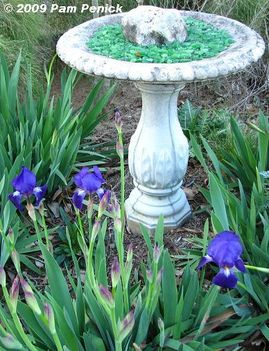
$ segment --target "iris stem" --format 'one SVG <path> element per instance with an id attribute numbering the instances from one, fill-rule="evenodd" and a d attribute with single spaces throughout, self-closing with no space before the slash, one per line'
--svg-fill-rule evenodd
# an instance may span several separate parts
<path id="1" fill-rule="evenodd" d="M 128 287 L 128 283 L 126 271 L 124 261 L 124 250 L 123 237 L 121 234 L 123 233 L 118 233 L 115 235 L 120 235 L 120 238 L 118 248 L 118 253 L 119 261 L 121 276 L 122 284 L 124 288 L 123 290 L 124 300 L 124 304 L 125 312 L 128 313 L 129 309 L 129 302 Z"/>
<path id="2" fill-rule="evenodd" d="M 121 194 L 120 192 L 121 200 L 121 221 L 122 227 L 121 225 L 122 231 L 122 236 L 124 236 L 125 218 L 124 204 L 125 200 L 125 180 L 124 161 L 124 153 L 123 151 L 122 156 L 120 156 L 120 168 Z M 118 134 L 119 139 L 119 143 L 123 148 L 123 136 L 121 130 Z"/>
<path id="3" fill-rule="evenodd" d="M 110 318 L 110 310 L 108 306 L 104 303 L 103 302 L 101 294 L 99 290 L 99 288 L 95 278 L 95 275 L 93 265 L 93 257 L 94 241 L 92 240 L 90 240 L 89 250 L 88 251 L 87 270 L 86 270 L 89 283 L 90 283 L 90 287 L 93 291 L 99 303 L 101 304 L 108 315 Z"/>
<path id="4" fill-rule="evenodd" d="M 121 232 L 116 234 L 121 236 L 120 237 L 118 248 L 118 252 L 120 268 L 121 272 L 121 278 L 124 289 L 123 291 L 125 312 L 128 313 L 129 309 L 129 305 L 128 284 L 127 277 L 124 262 L 124 241 L 125 219 L 125 211 L 124 207 L 125 199 L 125 180 L 124 157 L 124 151 L 119 155 L 120 161 L 120 203 L 121 225 Z M 117 129 L 118 131 L 118 139 L 119 145 L 123 148 L 123 134 L 121 129 Z"/>
<path id="5" fill-rule="evenodd" d="M 82 221 L 79 210 L 75 209 L 77 210 L 75 210 L 78 222 L 79 232 L 78 242 L 81 249 L 84 255 L 85 258 L 85 260 L 87 255 L 86 254 L 87 250 L 86 249 L 87 247 L 84 236 L 84 231 Z"/>
<path id="6" fill-rule="evenodd" d="M 7 237 L 5 233 L 4 234 L 1 227 L 0 232 L 0 236 L 2 236 L 4 243 L 4 244 L 8 250 L 13 251 L 11 250 L 10 249 L 10 245 L 7 239 Z M 2 251 L 5 252 L 5 250 Z"/>
<path id="7" fill-rule="evenodd" d="M 41 214 L 42 221 L 42 225 L 44 229 L 46 244 L 47 250 L 52 253 L 53 249 L 52 251 L 52 245 L 50 245 L 49 240 L 49 236 L 46 223 L 44 213 Z"/>
<path id="8" fill-rule="evenodd" d="M 43 244 L 42 241 L 42 236 L 41 236 L 39 228 L 36 220 L 33 220 L 34 226 L 36 232 L 39 245 Z"/>
<path id="9" fill-rule="evenodd" d="M 155 290 L 157 290 L 156 281 L 157 281 L 158 269 L 158 262 L 154 262 L 153 267 L 153 271 L 152 282 L 150 282 L 149 287 L 148 295 L 146 301 L 146 307 L 149 311 L 151 314 L 151 307 L 154 294 Z"/>
<path id="10" fill-rule="evenodd" d="M 59 338 L 57 333 L 53 333 L 55 334 L 52 334 L 53 339 L 55 343 L 57 350 L 58 351 L 63 351 L 63 349 Z"/>
<path id="11" fill-rule="evenodd" d="M 111 311 L 111 320 L 112 326 L 115 342 L 115 351 L 122 351 L 122 342 L 120 341 L 118 327 L 117 328 L 116 316 L 115 309 L 114 307 Z"/>
<path id="12" fill-rule="evenodd" d="M 89 236 L 92 231 L 92 220 L 93 210 L 88 208 L 87 211 L 88 226 L 88 230 Z M 91 201 L 90 197 L 89 200 L 90 201 Z"/>
<path id="13" fill-rule="evenodd" d="M 16 311 L 14 312 L 12 307 L 11 304 L 10 298 L 6 287 L 4 286 L 3 285 L 2 289 L 4 296 L 6 302 L 11 315 L 12 319 L 17 330 L 21 338 L 27 347 L 30 351 L 37 351 L 37 348 L 33 345 L 29 339 L 28 335 L 25 333 L 20 320 L 18 316 Z"/>

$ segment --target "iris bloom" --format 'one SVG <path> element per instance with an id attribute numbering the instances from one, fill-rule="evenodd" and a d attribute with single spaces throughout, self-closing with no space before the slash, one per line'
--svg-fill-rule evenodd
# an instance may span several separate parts
<path id="1" fill-rule="evenodd" d="M 97 194 L 101 200 L 105 192 L 101 185 L 105 183 L 105 181 L 98 167 L 94 165 L 92 172 L 86 167 L 82 168 L 80 172 L 74 176 L 74 181 L 77 187 L 77 189 L 74 194 L 72 199 L 74 204 L 76 208 L 81 209 L 83 205 L 83 201 L 87 195 L 94 193 L 98 193 Z"/>
<path id="2" fill-rule="evenodd" d="M 200 269 L 206 264 L 212 262 L 218 265 L 220 269 L 219 273 L 213 278 L 213 284 L 220 286 L 224 288 L 234 288 L 236 285 L 238 280 L 234 272 L 235 268 L 244 273 L 246 270 L 243 261 L 240 257 L 243 251 L 242 245 L 239 236 L 233 232 L 228 231 L 224 231 L 216 235 L 210 242 L 208 248 L 208 252 L 206 256 L 202 258 L 197 268 Z"/>
<path id="3" fill-rule="evenodd" d="M 35 196 L 36 201 L 34 205 L 38 208 L 42 201 L 47 190 L 47 185 L 40 186 L 36 186 L 36 175 L 28 169 L 26 167 L 22 167 L 22 169 L 19 175 L 13 179 L 12 184 L 15 191 L 9 195 L 9 199 L 15 206 L 18 210 L 22 211 L 23 207 L 21 203 L 22 199 L 25 198 L 29 201 L 30 196 Z"/>

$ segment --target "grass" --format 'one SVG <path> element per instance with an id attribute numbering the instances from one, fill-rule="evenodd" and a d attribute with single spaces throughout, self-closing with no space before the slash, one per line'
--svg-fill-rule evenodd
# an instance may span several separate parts
<path id="1" fill-rule="evenodd" d="M 168 8 L 175 8 L 188 10 L 203 11 L 218 14 L 238 20 L 246 24 L 263 35 L 264 37 L 268 39 L 269 6 L 268 0 L 198 0 L 145 0 L 143 4 L 158 6 Z"/>
<path id="2" fill-rule="evenodd" d="M 8 13 L 4 11 L 0 11 L 0 51 L 5 54 L 10 65 L 13 66 L 18 56 L 19 51 L 21 50 L 24 58 L 24 62 L 22 62 L 22 73 L 21 82 L 25 84 L 28 68 L 28 64 L 31 63 L 32 72 L 35 81 L 34 88 L 37 89 L 40 81 L 39 77 L 43 72 L 43 64 L 51 55 L 53 51 L 52 47 L 53 43 L 50 39 L 49 31 L 49 27 L 44 16 L 38 13 L 31 13 L 23 14 L 14 12 Z M 15 7 L 22 1 L 18 0 L 10 0 L 9 3 Z M 28 3 L 35 3 L 35 0 L 29 0 Z M 0 5 L 1 7 L 3 3 L 1 0 Z"/>
<path id="3" fill-rule="evenodd" d="M 269 4 L 268 0 L 258 0 L 260 1 L 252 0 L 233 0 L 229 1 L 217 0 L 208 0 L 204 2 L 204 10 L 210 12 L 215 13 L 236 19 L 246 24 L 252 28 L 260 33 L 268 39 L 268 32 L 269 10 Z"/>
<path id="4" fill-rule="evenodd" d="M 202 109 L 191 104 L 189 100 L 187 100 L 178 111 L 179 120 L 184 133 L 189 140 L 191 135 L 195 136 L 196 140 L 201 142 L 201 137 L 206 139 L 211 148 L 213 149 L 218 158 L 222 161 L 226 154 L 233 151 L 234 147 L 232 139 L 232 134 L 230 126 L 230 121 L 232 117 L 238 117 L 233 114 L 227 109 Z M 245 138 L 249 144 L 253 151 L 257 142 L 257 139 L 253 131 L 246 123 L 239 119 L 238 124 Z M 191 148 L 190 152 L 193 157 L 193 151 Z"/>
<path id="5" fill-rule="evenodd" d="M 80 11 L 82 4 L 87 3 L 92 3 L 82 0 L 58 0 L 57 2 L 53 1 L 52 2 L 56 3 L 60 6 L 77 6 L 78 11 L 75 13 L 71 13 L 61 14 L 57 12 L 48 15 L 48 22 L 50 26 L 50 30 L 56 38 L 63 34 L 67 30 L 75 26 L 92 18 L 92 14 L 86 11 L 85 13 L 81 14 Z"/>

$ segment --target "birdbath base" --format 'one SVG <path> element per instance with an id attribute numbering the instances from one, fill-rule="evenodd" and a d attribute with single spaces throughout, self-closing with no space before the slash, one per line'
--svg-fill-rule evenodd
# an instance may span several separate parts
<path id="1" fill-rule="evenodd" d="M 127 227 L 130 232 L 138 234 L 141 233 L 140 223 L 142 224 L 153 234 L 157 226 L 160 214 L 163 214 L 164 218 L 164 231 L 166 232 L 181 226 L 188 220 L 191 215 L 191 210 L 186 198 L 185 194 L 181 188 L 177 189 L 173 195 L 158 197 L 156 202 L 156 198 L 145 194 L 137 188 L 135 188 L 130 195 L 130 197 L 126 200 L 125 205 L 127 223 Z"/>
<path id="2" fill-rule="evenodd" d="M 133 233 L 140 233 L 140 222 L 152 232 L 156 228 L 160 216 L 164 216 L 164 227 L 165 231 L 178 227 L 190 216 L 191 210 L 187 200 L 185 194 L 181 188 L 182 181 L 186 171 L 189 151 L 188 142 L 182 131 L 181 127 L 178 120 L 177 105 L 177 100 L 179 92 L 184 86 L 184 84 L 163 84 L 137 83 L 136 85 L 142 94 L 142 111 L 140 120 L 137 128 L 131 139 L 129 149 L 129 168 L 134 181 L 135 188 L 131 193 L 125 204 L 127 223 L 128 229 Z"/>

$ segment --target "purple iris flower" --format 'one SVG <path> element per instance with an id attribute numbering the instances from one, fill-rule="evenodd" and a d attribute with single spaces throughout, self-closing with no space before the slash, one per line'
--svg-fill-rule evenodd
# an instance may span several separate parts
<path id="1" fill-rule="evenodd" d="M 96 192 L 101 200 L 104 194 L 105 194 L 105 190 L 101 187 L 105 182 L 105 181 L 98 167 L 94 166 L 92 170 L 86 167 L 82 168 L 80 172 L 74 176 L 74 181 L 77 187 L 77 189 L 74 194 L 72 199 L 74 204 L 77 209 L 82 209 L 84 199 L 87 194 L 91 194 Z"/>
<path id="2" fill-rule="evenodd" d="M 12 184 L 15 191 L 8 196 L 10 201 L 13 203 L 18 210 L 22 211 L 23 207 L 21 203 L 22 199 L 25 198 L 29 199 L 30 196 L 34 195 L 36 200 L 34 205 L 38 208 L 42 201 L 47 190 L 47 185 L 40 186 L 36 186 L 36 175 L 27 168 L 23 166 L 19 175 L 13 179 Z"/>
<path id="3" fill-rule="evenodd" d="M 216 235 L 210 242 L 208 248 L 207 255 L 201 259 L 197 269 L 201 269 L 206 263 L 212 262 L 218 265 L 220 269 L 219 273 L 213 278 L 213 284 L 220 286 L 224 288 L 234 288 L 236 285 L 238 280 L 234 272 L 235 268 L 244 273 L 246 270 L 243 261 L 240 257 L 243 251 L 242 245 L 239 236 L 233 232 L 228 231 L 224 231 Z"/>

